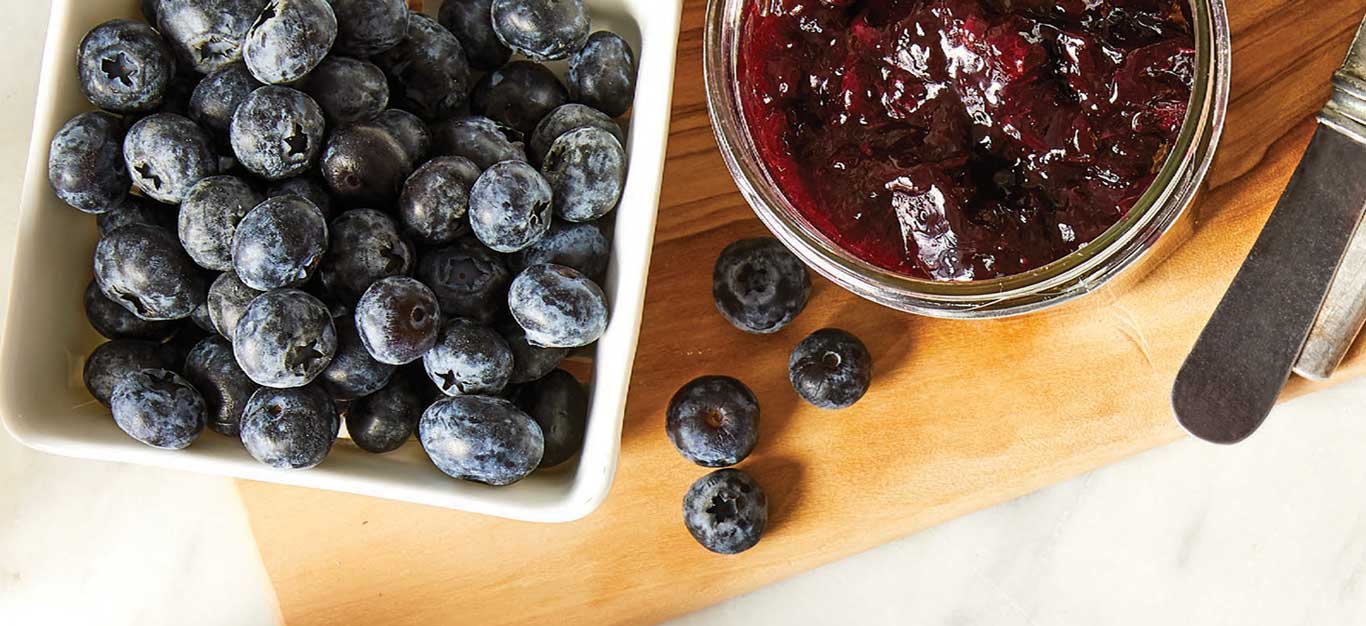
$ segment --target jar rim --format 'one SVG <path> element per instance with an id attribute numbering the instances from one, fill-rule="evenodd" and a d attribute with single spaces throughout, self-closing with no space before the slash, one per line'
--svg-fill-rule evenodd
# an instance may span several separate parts
<path id="1" fill-rule="evenodd" d="M 983 281 L 943 282 L 911 277 L 876 266 L 850 253 L 808 222 L 778 188 L 756 148 L 741 106 L 738 72 L 738 48 L 743 5 L 749 0 L 708 0 L 704 34 L 703 69 L 709 115 L 722 156 L 743 197 L 770 231 L 810 267 L 851 292 L 889 307 L 913 313 L 945 318 L 982 318 L 1012 316 L 1059 304 L 1092 292 L 1138 261 L 1187 209 L 1203 183 L 1223 129 L 1230 89 L 1231 39 L 1224 0 L 1191 0 L 1196 49 L 1196 77 L 1187 114 L 1177 139 L 1151 185 L 1122 219 L 1078 250 L 1039 268 Z"/>

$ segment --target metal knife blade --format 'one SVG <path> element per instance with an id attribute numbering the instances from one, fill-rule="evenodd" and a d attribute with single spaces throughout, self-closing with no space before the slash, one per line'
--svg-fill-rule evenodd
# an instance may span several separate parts
<path id="1" fill-rule="evenodd" d="M 1337 75 L 1333 97 L 1319 117 L 1319 126 L 1301 162 L 1253 248 L 1177 376 L 1171 401 L 1179 423 L 1196 437 L 1228 445 L 1243 440 L 1260 427 L 1276 403 L 1325 300 L 1330 284 L 1366 209 L 1366 114 L 1366 77 L 1366 26 L 1363 22 L 1344 68 Z"/>

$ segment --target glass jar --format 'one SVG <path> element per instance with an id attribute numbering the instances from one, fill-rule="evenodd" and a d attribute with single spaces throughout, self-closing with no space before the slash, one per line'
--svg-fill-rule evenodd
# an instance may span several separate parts
<path id="1" fill-rule="evenodd" d="M 933 317 L 968 319 L 1012 316 L 1040 310 L 1091 293 L 1137 263 L 1191 205 L 1209 169 L 1224 124 L 1230 85 L 1230 34 L 1224 0 L 1191 0 L 1197 63 L 1191 106 L 1176 142 L 1154 182 L 1124 218 L 1084 247 L 1048 265 L 1023 273 L 986 280 L 963 282 L 939 282 L 909 277 L 880 268 L 850 254 L 808 223 L 778 188 L 759 157 L 743 113 L 737 76 L 737 62 L 743 7 L 754 0 L 708 0 L 703 56 L 709 112 L 720 151 L 743 196 L 764 224 L 803 261 L 836 284 L 864 298 L 895 309 Z"/>

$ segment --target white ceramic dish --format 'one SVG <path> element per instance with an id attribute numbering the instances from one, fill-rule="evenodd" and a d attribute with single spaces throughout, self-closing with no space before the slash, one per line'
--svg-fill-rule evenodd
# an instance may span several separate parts
<path id="1" fill-rule="evenodd" d="M 0 420 L 15 438 L 29 447 L 60 455 L 123 462 L 355 493 L 538 522 L 562 522 L 581 518 L 596 509 L 608 493 L 617 464 L 624 407 L 638 336 L 667 140 L 681 0 L 589 0 L 596 29 L 610 29 L 626 38 L 637 51 L 639 70 L 637 96 L 629 122 L 630 169 L 621 207 L 616 214 L 612 267 L 605 285 L 613 315 L 592 364 L 590 417 L 584 450 L 577 461 L 509 487 L 496 488 L 450 479 L 433 467 L 416 441 L 389 455 L 372 455 L 341 439 L 321 467 L 305 471 L 278 471 L 255 462 L 235 440 L 207 431 L 188 451 L 170 452 L 148 448 L 124 435 L 84 387 L 81 374 L 86 355 L 103 340 L 90 327 L 83 314 L 82 294 L 91 276 L 91 256 L 97 235 L 94 219 L 66 206 L 53 195 L 46 179 L 50 138 L 66 120 L 89 107 L 79 91 L 74 66 L 75 51 L 84 32 L 107 19 L 138 16 L 138 0 L 53 0 L 25 183 L 19 206 L 18 232 L 0 360 Z M 426 10 L 432 14 L 441 2 L 428 1 Z"/>

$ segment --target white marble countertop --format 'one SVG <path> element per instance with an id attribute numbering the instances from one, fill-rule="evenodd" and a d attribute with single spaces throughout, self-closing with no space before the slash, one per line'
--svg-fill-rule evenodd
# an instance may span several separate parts
<path id="1" fill-rule="evenodd" d="M 1366 624 L 1366 380 L 1281 406 L 1263 431 L 1242 447 L 1218 448 L 1187 440 L 836 563 L 676 621 L 679 626 L 710 624 L 946 624 L 1172 624 Z M 0 431 L 0 624 L 51 624 L 253 626 L 279 623 L 278 611 L 233 485 L 225 479 L 54 457 L 27 451 Z M 24 163 L 48 2 L 0 0 L 0 54 L 10 66 L 0 94 L 0 184 L 4 197 L 16 198 Z M 14 212 L 0 212 L 0 251 L 13 249 Z M 0 255 L 0 277 L 8 271 L 9 255 Z"/>

